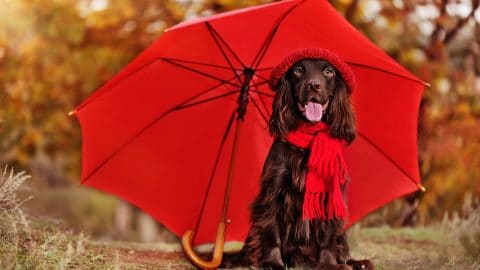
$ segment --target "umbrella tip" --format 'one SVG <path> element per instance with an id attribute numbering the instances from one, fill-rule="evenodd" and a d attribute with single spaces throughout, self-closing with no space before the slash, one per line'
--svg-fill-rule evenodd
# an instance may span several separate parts
<path id="1" fill-rule="evenodd" d="M 76 110 L 71 110 L 73 111 L 68 112 L 68 116 L 73 116 L 76 112 Z"/>
<path id="2" fill-rule="evenodd" d="M 422 192 L 426 192 L 426 188 L 422 185 L 421 184 L 417 184 L 417 186 Z"/>
<path id="3" fill-rule="evenodd" d="M 428 87 L 431 87 L 431 84 L 427 82 L 424 82 L 424 85 Z"/>

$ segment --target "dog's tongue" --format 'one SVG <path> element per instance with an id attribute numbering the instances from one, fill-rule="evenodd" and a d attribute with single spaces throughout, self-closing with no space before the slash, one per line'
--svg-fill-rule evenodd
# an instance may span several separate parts
<path id="1" fill-rule="evenodd" d="M 323 111 L 323 107 L 321 104 L 313 102 L 308 102 L 306 106 L 305 113 L 306 118 L 310 121 L 315 122 L 317 122 L 321 120 Z"/>

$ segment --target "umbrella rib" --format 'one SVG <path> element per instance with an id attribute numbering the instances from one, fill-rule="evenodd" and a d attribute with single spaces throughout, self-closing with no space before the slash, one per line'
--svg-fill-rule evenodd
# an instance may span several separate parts
<path id="1" fill-rule="evenodd" d="M 202 204 L 195 228 L 192 242 L 196 241 L 195 240 L 195 236 L 197 235 L 204 212 L 207 200 L 212 184 L 215 174 L 220 158 L 221 154 L 223 151 L 224 146 L 236 115 L 236 109 L 234 109 L 229 119 L 229 121 L 225 130 L 217 153 L 212 171 L 210 175 L 207 187 L 205 191 Z"/>
<path id="2" fill-rule="evenodd" d="M 269 97 L 273 98 L 275 96 L 272 94 L 266 93 L 262 91 L 258 90 L 255 90 L 251 89 L 250 91 L 254 92 L 260 95 Z M 252 86 L 256 88 L 256 85 Z"/>
<path id="3" fill-rule="evenodd" d="M 236 91 L 231 91 L 223 94 L 208 98 L 198 101 L 188 104 L 183 105 L 181 106 L 177 106 L 175 109 L 174 107 L 174 111 L 176 111 L 187 108 L 205 103 L 211 101 L 224 97 L 235 94 L 240 92 L 240 90 L 234 90 Z"/>
<path id="4" fill-rule="evenodd" d="M 266 52 L 266 50 L 269 46 L 276 32 L 275 28 L 277 28 L 286 16 L 297 7 L 306 0 L 302 0 L 302 1 L 292 7 L 286 12 L 285 12 L 277 23 L 274 29 L 270 34 L 272 37 L 267 39 L 263 45 L 261 49 L 255 58 L 253 63 L 257 62 L 257 58 L 259 57 L 258 62 L 254 70 L 256 70 L 260 64 L 262 59 Z M 176 63 L 172 59 L 159 57 L 154 59 L 150 62 L 139 68 L 132 71 L 131 73 L 127 74 L 127 78 L 131 76 L 142 70 L 148 66 L 159 60 L 163 60 L 168 63 L 173 64 L 199 74 L 222 82 L 226 82 L 222 79 L 214 76 Z M 246 65 L 242 62 L 238 56 L 219 34 L 214 29 L 209 22 L 206 22 L 208 30 L 214 32 L 210 32 L 211 34 L 215 33 L 221 41 L 234 56 L 241 65 L 246 69 Z M 79 110 L 99 97 L 108 92 L 117 84 L 121 82 L 124 78 L 123 79 L 110 86 L 110 90 L 103 92 L 92 99 L 88 100 L 84 103 L 80 104 L 76 109 L 77 111 Z M 231 68 L 238 80 L 238 74 L 234 71 L 239 69 Z M 227 83 L 234 86 L 240 88 L 241 86 L 229 82 Z M 273 67 L 264 68 L 258 69 L 259 70 L 271 69 Z M 260 58 L 260 53 L 262 55 Z"/>
<path id="5" fill-rule="evenodd" d="M 261 103 L 262 103 L 264 109 L 268 116 L 269 112 L 268 114 L 269 111 L 265 101 L 263 98 L 263 97 L 264 96 L 259 93 L 260 92 L 257 88 L 257 87 L 254 86 L 254 87 L 259 98 Z"/>
<path id="6" fill-rule="evenodd" d="M 267 107 L 262 95 L 260 95 L 256 94 L 259 96 L 260 101 L 262 104 L 264 108 L 267 113 L 268 114 L 269 114 L 268 111 L 269 111 L 268 108 L 269 107 Z"/>
<path id="7" fill-rule="evenodd" d="M 269 35 L 264 43 L 261 48 L 258 54 L 255 57 L 252 66 L 254 66 L 254 68 L 256 68 L 260 65 L 261 61 L 265 55 L 267 51 L 267 50 L 271 43 L 278 29 L 278 25 L 277 24 Z"/>
<path id="8" fill-rule="evenodd" d="M 400 77 L 406 79 L 419 83 L 420 83 L 425 86 L 430 86 L 429 84 L 425 82 L 418 79 L 416 79 L 400 74 L 390 71 L 385 70 L 381 68 L 371 66 L 363 64 L 356 63 L 352 62 L 346 61 L 347 64 L 364 68 L 376 70 L 382 72 L 383 72 Z"/>
<path id="9" fill-rule="evenodd" d="M 223 82 L 221 83 L 209 88 L 202 92 L 181 102 L 168 110 L 162 113 L 161 115 L 154 119 L 130 139 L 125 142 L 102 162 L 91 172 L 80 182 L 83 184 L 101 168 L 108 162 L 118 153 L 123 149 L 129 144 L 151 127 L 157 123 L 165 117 L 171 113 L 180 109 L 177 109 L 197 98 L 226 84 Z M 235 78 L 231 78 L 229 81 L 233 80 Z"/>
<path id="10" fill-rule="evenodd" d="M 264 67 L 262 68 L 257 68 L 256 71 L 260 71 L 269 70 L 273 69 L 275 67 Z"/>
<path id="11" fill-rule="evenodd" d="M 261 82 L 256 82 L 258 83 L 254 84 L 254 86 L 258 86 L 266 84 L 268 84 L 268 81 L 259 81 Z"/>
<path id="12" fill-rule="evenodd" d="M 226 80 L 207 73 L 192 68 L 170 60 L 167 58 L 159 58 L 162 60 L 166 62 L 167 63 L 180 67 L 193 72 L 212 79 L 231 85 L 235 87 L 241 88 L 241 85 L 236 84 Z"/>
<path id="13" fill-rule="evenodd" d="M 187 99 L 178 104 L 174 107 L 169 110 L 170 111 L 175 111 L 175 109 L 184 105 L 210 92 L 215 90 L 224 85 L 226 84 L 222 82 L 209 88 Z M 233 77 L 228 80 L 229 81 L 231 81 L 235 78 Z"/>
<path id="14" fill-rule="evenodd" d="M 191 61 L 164 57 L 160 57 L 154 59 L 148 63 L 141 67 L 136 69 L 127 75 L 127 77 L 132 76 L 150 65 L 158 61 L 162 60 L 166 62 L 175 65 L 175 61 L 176 62 L 180 62 L 200 65 L 219 68 L 232 70 L 232 68 L 224 66 Z M 79 105 L 76 109 L 77 111 L 79 110 L 101 96 L 111 91 L 115 86 L 127 78 L 123 78 L 123 79 L 109 86 L 109 88 L 107 91 L 103 92 L 91 99 Z M 224 80 L 220 78 L 194 69 L 180 64 L 176 64 L 176 65 L 191 71 L 198 73 L 207 77 L 212 78 L 218 81 L 224 82 Z M 240 85 L 234 84 L 228 80 L 230 85 L 237 87 L 242 87 Z M 239 71 L 242 69 L 235 69 Z"/>
<path id="15" fill-rule="evenodd" d="M 209 22 L 205 22 L 206 27 L 214 41 L 216 45 L 220 51 L 230 67 L 231 70 L 235 75 L 239 83 L 242 84 L 242 81 L 232 63 L 226 54 L 219 41 L 218 38 L 220 38 L 219 34 L 213 28 Z M 239 60 L 238 58 L 228 46 L 225 41 L 224 42 L 222 38 L 222 43 L 224 43 L 230 51 L 234 54 L 238 61 Z M 242 65 L 243 66 L 245 67 L 241 61 L 239 61 Z"/>
<path id="16" fill-rule="evenodd" d="M 385 157 L 398 169 L 409 179 L 413 182 L 416 187 L 418 187 L 418 183 L 414 180 L 414 178 L 410 176 L 408 172 L 404 169 L 391 157 L 377 145 L 372 141 L 364 134 L 362 132 L 358 131 L 358 135 L 363 138 L 366 142 L 372 146 Z"/>
<path id="17" fill-rule="evenodd" d="M 248 95 L 250 98 L 250 99 L 254 105 L 254 106 L 257 110 L 267 125 L 268 125 L 268 120 L 267 118 L 258 105 L 253 97 L 249 92 Z"/>
<path id="18" fill-rule="evenodd" d="M 259 66 L 265 55 L 275 36 L 277 32 L 280 25 L 289 14 L 296 8 L 305 1 L 303 0 L 290 8 L 280 17 L 267 37 L 260 50 L 255 57 L 252 64 L 255 70 Z"/>
<path id="19" fill-rule="evenodd" d="M 219 68 L 231 70 L 232 68 L 233 67 L 229 67 L 220 65 L 206 63 L 194 61 L 187 60 L 181 59 L 171 58 L 165 57 L 162 59 L 167 59 L 171 61 L 178 62 L 187 63 L 192 64 L 205 66 Z M 241 71 L 242 71 L 242 69 L 236 69 L 234 70 Z"/>
<path id="20" fill-rule="evenodd" d="M 229 64 L 230 64 L 231 67 L 232 65 L 222 48 L 218 42 L 219 41 L 226 47 L 235 58 L 242 66 L 245 70 L 246 66 L 236 53 L 234 51 L 223 38 L 210 23 L 211 22 L 206 21 L 205 23 L 209 32 L 214 39 L 217 44 L 218 48 L 222 51 L 222 53 Z M 218 37 L 219 40 L 217 40 Z"/>
<path id="21" fill-rule="evenodd" d="M 269 81 L 269 79 L 265 78 L 265 77 L 260 75 L 257 73 L 255 73 L 255 76 L 265 81 Z M 257 70 L 258 72 L 258 69 Z"/>
<path id="22" fill-rule="evenodd" d="M 159 58 L 158 58 L 153 59 L 153 60 L 138 68 L 137 68 L 128 74 L 125 77 L 109 86 L 109 88 L 103 92 L 97 94 L 97 92 L 93 93 L 93 96 L 82 103 L 76 107 L 77 111 L 89 104 L 98 98 L 109 92 L 118 84 L 129 77 L 134 75 L 142 70 L 148 66 L 160 60 Z"/>

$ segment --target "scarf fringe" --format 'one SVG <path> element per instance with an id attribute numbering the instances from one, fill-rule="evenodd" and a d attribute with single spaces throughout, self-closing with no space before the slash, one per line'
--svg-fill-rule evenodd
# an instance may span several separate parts
<path id="1" fill-rule="evenodd" d="M 345 218 L 346 214 L 346 208 L 344 204 L 341 188 L 345 183 L 347 174 L 346 165 L 342 155 L 341 140 L 330 136 L 325 124 L 320 123 L 314 126 L 304 126 L 293 132 L 287 137 L 288 141 L 302 148 L 310 148 L 311 152 L 308 162 L 308 171 L 306 177 L 306 188 L 303 205 L 303 220 L 309 220 L 319 218 L 324 219 Z"/>
<path id="2" fill-rule="evenodd" d="M 330 220 L 335 218 L 340 219 L 344 219 L 346 216 L 346 208 L 343 202 L 341 191 L 335 191 L 330 192 L 320 193 L 309 192 L 305 193 L 303 207 L 303 220 L 310 220 L 318 218 Z"/>

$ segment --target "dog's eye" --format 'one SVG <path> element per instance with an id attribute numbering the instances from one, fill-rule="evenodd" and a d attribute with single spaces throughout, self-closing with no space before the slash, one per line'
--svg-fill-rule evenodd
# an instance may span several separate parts
<path id="1" fill-rule="evenodd" d="M 302 76 L 305 72 L 304 68 L 301 66 L 299 66 L 295 68 L 294 71 L 294 75 L 298 77 Z"/>
<path id="2" fill-rule="evenodd" d="M 331 78 L 335 74 L 335 70 L 334 72 L 333 68 L 327 67 L 328 68 L 324 69 L 323 74 L 327 77 Z"/>

